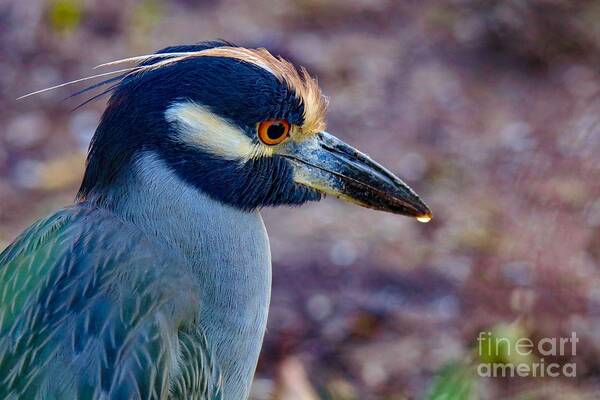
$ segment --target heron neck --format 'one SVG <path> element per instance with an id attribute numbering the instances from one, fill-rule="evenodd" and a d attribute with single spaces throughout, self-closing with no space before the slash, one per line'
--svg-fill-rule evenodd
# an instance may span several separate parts
<path id="1" fill-rule="evenodd" d="M 247 399 L 265 332 L 271 289 L 271 263 L 268 239 L 262 218 L 257 211 L 249 212 L 237 209 L 214 200 L 182 182 L 163 162 L 153 155 L 147 155 L 138 159 L 135 165 L 107 197 L 106 203 L 115 211 L 164 243 L 183 254 L 200 289 L 200 309 L 198 321 L 206 336 L 224 379 L 224 399 Z"/>

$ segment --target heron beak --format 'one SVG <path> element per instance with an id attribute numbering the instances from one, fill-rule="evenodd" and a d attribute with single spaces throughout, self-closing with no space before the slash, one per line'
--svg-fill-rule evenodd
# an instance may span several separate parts
<path id="1" fill-rule="evenodd" d="M 364 207 L 414 217 L 422 222 L 427 222 L 433 217 L 429 208 L 409 186 L 385 168 L 362 153 L 326 132 L 320 132 L 315 137 L 298 143 L 292 141 L 284 150 L 282 155 L 290 159 L 295 168 L 294 179 L 297 183 L 313 188 L 321 192 Z"/>

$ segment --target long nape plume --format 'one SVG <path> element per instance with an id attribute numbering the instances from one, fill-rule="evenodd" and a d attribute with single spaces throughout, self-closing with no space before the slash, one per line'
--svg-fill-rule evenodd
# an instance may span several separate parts
<path id="1" fill-rule="evenodd" d="M 294 91 L 304 104 L 304 117 L 303 132 L 311 134 L 325 129 L 325 117 L 327 106 L 327 99 L 322 95 L 316 80 L 312 78 L 304 68 L 298 70 L 290 63 L 280 57 L 275 57 L 265 48 L 249 49 L 241 47 L 219 46 L 195 51 L 158 53 L 126 58 L 101 64 L 93 68 L 109 67 L 129 63 L 139 63 L 136 66 L 98 74 L 75 80 L 27 94 L 17 99 L 23 99 L 31 96 L 85 81 L 117 74 L 123 74 L 119 77 L 112 78 L 78 92 L 83 93 L 108 83 L 119 81 L 136 74 L 140 74 L 195 57 L 221 57 L 234 59 L 254 65 L 269 72 L 286 84 Z M 107 94 L 111 89 L 100 94 Z"/>
<path id="2" fill-rule="evenodd" d="M 19 97 L 15 100 L 20 100 L 39 94 L 47 92 L 53 90 L 68 86 L 78 83 L 107 76 L 113 75 L 121 73 L 121 74 L 125 73 L 124 76 L 133 71 L 137 69 L 137 67 L 133 67 L 131 68 L 127 68 L 94 75 L 92 76 L 81 78 L 67 82 L 47 88 L 32 92 Z"/>
<path id="3" fill-rule="evenodd" d="M 120 80 L 125 78 L 138 72 L 142 72 L 168 64 L 164 62 L 159 62 L 159 63 L 148 65 L 140 65 L 97 74 L 90 76 L 81 78 L 32 92 L 19 97 L 16 100 L 24 99 L 32 96 L 75 84 L 112 75 L 121 74 L 123 76 L 110 79 L 82 90 L 71 96 L 75 96 L 100 86 L 105 83 L 113 82 L 115 80 Z M 156 54 L 133 57 L 102 64 L 101 64 L 93 68 L 93 69 L 120 64 L 135 62 L 144 62 L 162 58 L 171 58 L 175 57 L 179 59 L 170 62 L 178 61 L 182 55 L 189 55 L 189 53 L 159 53 L 161 54 Z"/>

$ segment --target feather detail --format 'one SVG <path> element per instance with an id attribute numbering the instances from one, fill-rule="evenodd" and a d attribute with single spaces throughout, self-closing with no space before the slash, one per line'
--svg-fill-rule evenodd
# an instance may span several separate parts
<path id="1" fill-rule="evenodd" d="M 18 100 L 77 83 L 101 77 L 122 73 L 124 79 L 135 74 L 159 69 L 163 67 L 195 57 L 221 57 L 234 59 L 251 64 L 263 69 L 272 74 L 295 92 L 297 97 L 302 101 L 304 108 L 304 123 L 302 127 L 302 134 L 314 134 L 326 128 L 325 118 L 328 102 L 321 92 L 316 80 L 312 78 L 304 67 L 297 69 L 289 62 L 280 57 L 273 56 L 266 48 L 250 49 L 241 47 L 219 46 L 198 51 L 184 52 L 159 53 L 125 58 L 97 65 L 94 69 L 119 65 L 134 62 L 140 64 L 134 67 L 121 69 L 75 80 L 27 94 L 18 98 Z M 144 62 L 159 60 L 155 63 L 144 65 Z"/>
<path id="2" fill-rule="evenodd" d="M 139 69 L 139 67 L 130 67 L 132 68 L 127 68 L 94 75 L 92 76 L 81 78 L 43 89 L 30 93 L 24 95 L 17 98 L 16 100 L 19 100 L 49 91 L 68 86 L 78 83 L 98 78 L 112 75 L 122 73 L 130 72 Z"/>

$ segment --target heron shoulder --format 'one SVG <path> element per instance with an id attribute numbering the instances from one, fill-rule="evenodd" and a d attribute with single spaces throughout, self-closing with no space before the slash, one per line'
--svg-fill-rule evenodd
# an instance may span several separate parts
<path id="1" fill-rule="evenodd" d="M 181 354 L 179 333 L 198 328 L 195 323 L 199 307 L 197 286 L 189 276 L 182 257 L 145 236 L 138 228 L 104 210 L 76 204 L 34 224 L 0 255 L 0 375 L 11 376 L 10 383 L 0 384 L 0 398 L 33 398 L 49 387 L 60 398 L 72 398 L 90 388 L 100 388 L 108 394 L 137 389 L 168 393 L 170 380 L 177 376 Z M 135 377 L 135 381 L 123 382 L 124 376 Z"/>

